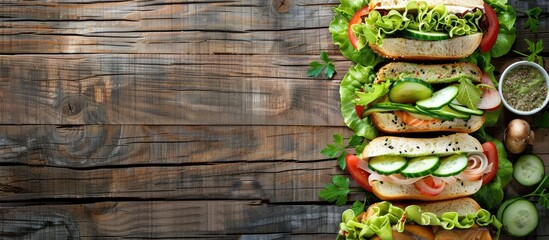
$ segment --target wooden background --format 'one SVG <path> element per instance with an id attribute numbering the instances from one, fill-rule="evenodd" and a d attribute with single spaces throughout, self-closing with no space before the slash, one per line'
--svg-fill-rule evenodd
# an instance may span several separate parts
<path id="1" fill-rule="evenodd" d="M 115 0 L 56 0 L 26 1 L 4 0 L 0 2 L 0 235 L 2 239 L 103 239 L 118 238 L 147 239 L 196 238 L 285 239 L 333 239 L 338 230 L 341 212 L 350 206 L 338 207 L 318 199 L 318 193 L 334 174 L 342 174 L 335 161 L 319 154 L 336 132 L 350 137 L 350 131 L 344 126 L 339 110 L 338 83 L 352 63 L 339 55 L 339 51 L 332 43 L 327 27 L 333 16 L 331 10 L 340 3 L 336 0 L 258 0 L 198 1 L 152 0 L 133 1 Z M 549 49 L 549 3 L 543 0 L 531 1 L 509 0 L 518 11 L 538 6 L 544 10 L 540 23 L 540 33 L 535 35 L 524 29 L 525 15 L 521 12 L 517 21 L 518 37 L 515 49 L 527 52 L 523 39 L 543 39 Z M 314 79 L 306 76 L 309 62 L 317 59 L 321 50 L 329 51 L 338 72 L 334 79 Z M 533 151 L 541 156 L 549 167 L 549 130 L 538 129 Z M 549 221 L 543 219 L 534 239 L 549 239 Z M 519 58 L 514 55 L 494 61 L 499 70 Z M 363 195 L 353 182 L 355 191 L 350 200 L 361 199 Z M 514 116 L 504 112 L 500 126 Z M 544 209 L 543 218 L 549 216 Z"/>

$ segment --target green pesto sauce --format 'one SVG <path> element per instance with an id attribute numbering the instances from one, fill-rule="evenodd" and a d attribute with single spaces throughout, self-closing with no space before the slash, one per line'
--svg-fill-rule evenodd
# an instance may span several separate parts
<path id="1" fill-rule="evenodd" d="M 520 65 L 510 70 L 505 77 L 503 82 L 502 91 L 503 96 L 509 105 L 518 110 L 523 111 L 530 111 L 542 105 L 547 95 L 547 85 L 543 75 L 538 69 L 528 65 Z"/>

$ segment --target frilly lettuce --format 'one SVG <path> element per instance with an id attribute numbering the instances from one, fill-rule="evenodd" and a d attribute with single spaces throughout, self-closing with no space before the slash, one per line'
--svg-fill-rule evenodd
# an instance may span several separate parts
<path id="1" fill-rule="evenodd" d="M 371 140 L 377 136 L 377 131 L 368 117 L 361 119 L 358 116 L 355 110 L 355 101 L 357 98 L 357 93 L 363 89 L 365 85 L 370 84 L 375 80 L 375 72 L 373 66 L 365 66 L 358 64 L 352 66 L 342 80 L 340 84 L 340 95 L 341 111 L 346 125 L 355 132 L 356 135 L 364 137 Z M 382 89 L 378 89 L 379 93 L 386 92 Z M 388 85 L 384 87 L 388 89 Z"/>
<path id="2" fill-rule="evenodd" d="M 485 209 L 481 209 L 475 213 L 468 214 L 465 216 L 458 216 L 458 212 L 446 212 L 439 216 L 430 212 L 424 212 L 418 205 L 412 205 L 408 206 L 404 209 L 394 206 L 389 201 L 383 201 L 372 207 L 374 213 L 367 219 L 358 220 L 354 213 L 351 209 L 344 211 L 342 215 L 342 222 L 340 226 L 341 231 L 345 232 L 347 239 L 365 239 L 377 235 L 383 240 L 392 239 L 392 229 L 402 233 L 406 224 L 411 223 L 426 226 L 439 226 L 446 230 L 450 230 L 456 228 L 469 228 L 476 224 L 480 226 L 486 226 L 491 225 L 498 230 L 495 237 L 496 240 L 499 236 L 501 224 L 497 218 Z"/>
<path id="3" fill-rule="evenodd" d="M 368 5 L 368 0 L 341 0 L 340 5 L 336 8 L 334 8 L 334 19 L 329 23 L 329 28 L 334 44 L 339 46 L 342 55 L 355 63 L 358 63 L 365 66 L 375 66 L 385 60 L 376 54 L 368 47 L 362 47 L 360 51 L 357 50 L 352 46 L 348 37 L 348 28 L 350 20 L 356 11 L 363 7 Z M 364 46 L 367 43 L 363 42 Z"/>
<path id="4" fill-rule="evenodd" d="M 374 42 L 377 44 L 381 44 L 384 37 L 388 35 L 395 34 L 405 29 L 418 30 L 422 32 L 439 32 L 448 33 L 450 37 L 466 35 L 481 32 L 480 23 L 483 14 L 481 10 L 479 9 L 465 13 L 462 17 L 449 13 L 445 6 L 441 4 L 429 9 L 429 5 L 424 1 L 410 1 L 406 6 L 403 13 L 396 10 L 391 10 L 385 15 L 376 10 L 370 12 L 366 18 L 364 24 L 356 24 L 351 29 L 358 34 L 361 43 L 368 42 Z M 408 12 L 413 12 L 418 14 L 412 14 Z"/>

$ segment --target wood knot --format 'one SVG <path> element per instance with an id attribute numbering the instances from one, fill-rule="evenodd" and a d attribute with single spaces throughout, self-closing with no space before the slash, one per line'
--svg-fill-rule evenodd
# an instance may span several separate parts
<path id="1" fill-rule="evenodd" d="M 273 5 L 275 10 L 279 13 L 284 13 L 289 11 L 291 4 L 291 0 L 273 0 Z"/>

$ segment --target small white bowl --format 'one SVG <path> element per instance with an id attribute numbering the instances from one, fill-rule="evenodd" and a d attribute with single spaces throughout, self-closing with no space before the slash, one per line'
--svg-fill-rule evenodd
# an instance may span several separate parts
<path id="1" fill-rule="evenodd" d="M 512 64 L 506 68 L 499 79 L 499 83 L 498 90 L 502 100 L 502 102 L 507 109 L 512 112 L 519 115 L 532 115 L 540 111 L 546 106 L 549 101 L 549 90 L 548 90 L 544 101 L 540 107 L 528 111 L 524 111 L 518 110 L 509 105 L 506 100 L 503 96 L 502 88 L 504 79 L 511 69 L 523 65 L 528 65 L 533 67 L 537 69 L 541 72 L 545 79 L 547 85 L 549 89 L 549 75 L 545 69 L 537 63 L 526 61 L 519 61 Z"/>

